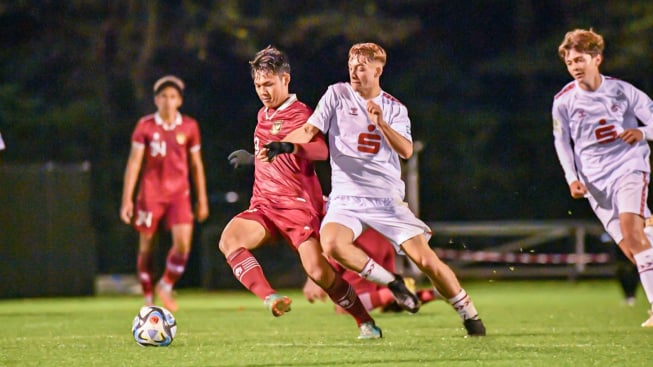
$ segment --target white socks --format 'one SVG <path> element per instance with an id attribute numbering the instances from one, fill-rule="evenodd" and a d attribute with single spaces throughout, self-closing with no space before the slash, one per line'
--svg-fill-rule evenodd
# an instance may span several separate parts
<path id="1" fill-rule="evenodd" d="M 634 257 L 638 270 L 642 286 L 643 287 L 649 303 L 653 305 L 653 248 L 650 248 L 639 253 L 634 255 Z"/>
<path id="2" fill-rule="evenodd" d="M 395 280 L 395 275 L 384 268 L 373 260 L 374 259 L 369 258 L 367 263 L 359 274 L 363 278 L 372 282 L 383 285 L 386 285 Z"/>
<path id="3" fill-rule="evenodd" d="M 459 294 L 452 298 L 448 299 L 448 301 L 453 307 L 456 311 L 461 317 L 463 321 L 470 319 L 478 319 L 478 313 L 470 297 L 469 297 L 464 289 L 461 289 Z"/>

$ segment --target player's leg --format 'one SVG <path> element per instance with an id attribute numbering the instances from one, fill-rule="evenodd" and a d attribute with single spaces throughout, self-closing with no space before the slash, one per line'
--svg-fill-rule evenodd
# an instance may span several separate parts
<path id="1" fill-rule="evenodd" d="M 421 234 L 413 237 L 402 243 L 401 247 L 406 254 L 431 281 L 436 290 L 448 301 L 460 316 L 467 331 L 469 336 L 482 336 L 486 333 L 485 328 L 471 299 L 466 292 L 461 286 L 455 274 L 450 267 L 440 260 L 433 250 L 428 245 L 425 235 Z"/>
<path id="2" fill-rule="evenodd" d="M 183 275 L 188 259 L 190 253 L 193 229 L 193 214 L 189 195 L 184 195 L 170 201 L 167 206 L 165 214 L 166 216 L 166 226 L 171 231 L 172 241 L 172 245 L 168 252 L 165 269 L 163 275 L 157 284 L 155 289 L 158 296 L 166 308 L 173 312 L 177 310 L 178 306 L 173 296 L 172 291 L 175 284 Z"/>
<path id="3" fill-rule="evenodd" d="M 629 306 L 634 306 L 637 288 L 640 282 L 637 267 L 634 263 L 634 259 L 632 261 L 626 256 L 621 251 L 617 250 L 615 256 L 615 264 L 616 266 L 615 275 L 621 287 L 624 297 L 624 303 Z"/>
<path id="4" fill-rule="evenodd" d="M 619 232 L 615 235 L 610 232 L 610 228 L 606 228 L 611 235 L 618 241 L 620 247 L 628 250 L 633 257 L 638 269 L 641 283 L 649 303 L 653 309 L 653 248 L 645 233 L 645 218 L 650 216 L 650 212 L 646 204 L 648 193 L 648 173 L 638 172 L 627 175 L 617 181 L 613 199 L 615 203 L 614 207 L 618 208 L 618 221 L 620 233 L 622 238 L 618 240 Z M 653 328 L 653 315 L 641 325 Z"/>
<path id="5" fill-rule="evenodd" d="M 139 247 L 137 259 L 137 271 L 139 280 L 144 298 L 144 305 L 154 305 L 153 294 L 153 251 L 152 251 L 155 235 L 155 233 L 145 232 L 139 232 Z"/>
<path id="6" fill-rule="evenodd" d="M 627 248 L 633 255 L 638 270 L 641 283 L 648 301 L 653 311 L 653 249 L 644 232 L 644 219 L 639 215 L 632 213 L 622 213 L 619 215 L 621 230 L 623 235 L 623 239 L 620 243 L 620 247 Z M 652 316 L 641 325 L 645 327 L 653 327 L 653 312 Z"/>
<path id="7" fill-rule="evenodd" d="M 250 251 L 258 247 L 269 240 L 271 236 L 270 231 L 261 223 L 265 223 L 264 217 L 250 212 L 244 212 L 233 218 L 224 229 L 218 244 L 219 249 L 223 253 L 235 276 L 244 287 L 264 301 L 265 306 L 270 310 L 275 317 L 280 316 L 289 311 L 291 301 L 288 297 L 277 295 L 267 279 L 259 263 Z"/>
<path id="8" fill-rule="evenodd" d="M 137 273 L 142 290 L 145 304 L 150 305 L 154 304 L 153 295 L 153 248 L 156 238 L 156 234 L 159 222 L 164 213 L 164 206 L 157 203 L 150 203 L 143 200 L 137 200 L 134 210 L 135 216 L 133 224 L 139 235 L 139 247 L 137 259 Z"/>
<path id="9" fill-rule="evenodd" d="M 303 266 L 308 276 L 319 286 L 324 290 L 334 303 L 342 308 L 354 318 L 360 330 L 359 339 L 365 339 L 379 338 L 382 336 L 380 328 L 376 327 L 374 321 L 365 308 L 351 285 L 344 280 L 331 266 L 327 260 L 322 254 L 322 250 L 318 241 L 313 236 L 298 246 L 298 252 Z"/>
<path id="10" fill-rule="evenodd" d="M 332 212 L 328 212 L 324 220 L 324 224 L 320 232 L 320 240 L 324 251 L 328 256 L 333 258 L 345 267 L 358 273 L 361 277 L 378 284 L 385 285 L 389 287 L 398 303 L 405 309 L 413 313 L 418 311 L 419 307 L 419 302 L 416 296 L 406 288 L 402 277 L 387 270 L 354 244 L 354 230 L 341 223 L 349 223 L 349 225 L 357 227 L 357 232 L 361 233 L 362 225 L 354 217 L 347 217 Z"/>
<path id="11" fill-rule="evenodd" d="M 174 286 L 184 273 L 190 252 L 191 246 L 193 228 L 193 224 L 177 224 L 172 226 L 171 230 L 172 240 L 172 245 L 167 254 L 165 269 L 163 275 L 156 286 L 156 293 L 163 303 L 164 307 L 174 312 L 179 308 L 173 296 L 172 291 Z"/>

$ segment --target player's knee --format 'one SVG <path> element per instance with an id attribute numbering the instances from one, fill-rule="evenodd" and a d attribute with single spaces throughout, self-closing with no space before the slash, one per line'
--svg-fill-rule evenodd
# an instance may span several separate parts
<path id="1" fill-rule="evenodd" d="M 222 236 L 218 242 L 218 249 L 222 252 L 224 256 L 227 256 L 232 252 L 237 249 L 236 244 L 237 246 L 237 242 L 232 238 L 228 236 Z"/>
<path id="2" fill-rule="evenodd" d="M 305 270 L 308 276 L 315 281 L 317 285 L 324 286 L 328 280 L 329 276 L 329 270 L 318 266 L 306 266 Z"/>
<path id="3" fill-rule="evenodd" d="M 338 258 L 337 253 L 338 248 L 338 244 L 335 238 L 324 237 L 322 238 L 321 239 L 321 245 L 323 252 L 329 256 L 329 257 Z"/>

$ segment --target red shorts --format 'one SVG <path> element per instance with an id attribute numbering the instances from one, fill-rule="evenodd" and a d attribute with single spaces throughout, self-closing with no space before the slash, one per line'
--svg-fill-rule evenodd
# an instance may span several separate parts
<path id="1" fill-rule="evenodd" d="M 315 211 L 310 206 L 290 208 L 277 208 L 268 206 L 258 205 L 240 213 L 235 217 L 256 221 L 262 225 L 272 236 L 277 238 L 280 236 L 286 240 L 296 249 L 304 242 L 312 237 L 319 240 L 320 219 Z"/>
<path id="2" fill-rule="evenodd" d="M 165 202 L 149 201 L 142 199 L 137 199 L 134 211 L 135 216 L 133 222 L 137 231 L 145 233 L 154 233 L 157 229 L 160 221 L 165 215 L 166 223 L 166 229 L 168 230 L 173 226 L 179 224 L 193 224 L 193 214 L 189 195 L 185 195 L 178 198 Z"/>

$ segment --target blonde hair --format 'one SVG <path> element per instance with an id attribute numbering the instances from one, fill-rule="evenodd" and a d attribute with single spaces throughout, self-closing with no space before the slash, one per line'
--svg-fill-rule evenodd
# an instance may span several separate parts
<path id="1" fill-rule="evenodd" d="M 558 49 L 559 57 L 564 60 L 568 52 L 573 49 L 579 52 L 590 54 L 593 57 L 602 54 L 605 46 L 603 37 L 591 28 L 589 30 L 581 29 L 577 29 L 567 32 L 563 40 Z"/>
<path id="2" fill-rule="evenodd" d="M 349 53 L 349 58 L 362 56 L 369 61 L 376 61 L 381 62 L 382 65 L 385 65 L 387 59 L 387 55 L 384 49 L 380 45 L 373 43 L 369 42 L 367 43 L 359 43 L 355 44 L 350 48 Z"/>

